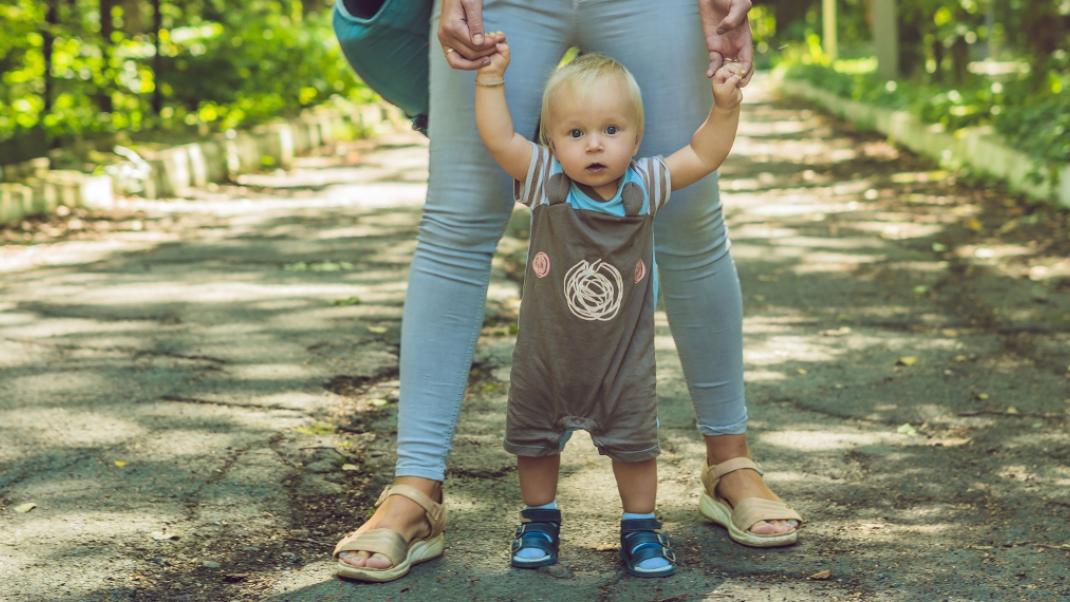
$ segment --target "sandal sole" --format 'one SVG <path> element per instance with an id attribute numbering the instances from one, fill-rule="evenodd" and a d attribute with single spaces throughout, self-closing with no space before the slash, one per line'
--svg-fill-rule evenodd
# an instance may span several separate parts
<path id="1" fill-rule="evenodd" d="M 726 529 L 730 538 L 737 543 L 751 547 L 764 548 L 789 546 L 798 542 L 798 528 L 786 534 L 773 536 L 763 536 L 740 530 L 731 520 L 732 510 L 728 504 L 714 499 L 708 493 L 702 492 L 700 500 L 699 509 L 701 514 L 710 521 Z"/>

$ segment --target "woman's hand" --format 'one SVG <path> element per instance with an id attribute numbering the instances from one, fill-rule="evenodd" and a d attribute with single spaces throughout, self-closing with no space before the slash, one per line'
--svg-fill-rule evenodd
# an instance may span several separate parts
<path id="1" fill-rule="evenodd" d="M 709 54 L 709 66 L 705 75 L 711 79 L 727 60 L 734 60 L 740 63 L 744 70 L 739 87 L 747 86 L 753 73 L 753 45 L 751 29 L 746 15 L 751 7 L 751 0 L 698 0 L 701 21 Z"/>
<path id="2" fill-rule="evenodd" d="M 438 37 L 448 63 L 453 69 L 476 70 L 488 64 L 488 57 L 496 52 L 495 43 L 484 34 L 482 14 L 483 7 L 482 0 L 443 0 L 441 9 L 438 33 Z"/>
<path id="3" fill-rule="evenodd" d="M 742 64 L 737 62 L 729 62 L 722 65 L 712 77 L 712 87 L 715 108 L 726 110 L 732 110 L 738 107 L 742 100 L 742 80 L 745 70 Z"/>

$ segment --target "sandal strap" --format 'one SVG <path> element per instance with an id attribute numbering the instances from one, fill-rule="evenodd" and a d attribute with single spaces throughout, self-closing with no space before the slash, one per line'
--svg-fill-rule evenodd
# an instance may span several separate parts
<path id="1" fill-rule="evenodd" d="M 409 544 L 400 534 L 390 529 L 381 528 L 379 529 L 372 529 L 362 533 L 352 533 L 341 540 L 334 549 L 333 556 L 336 560 L 341 552 L 350 551 L 365 551 L 382 554 L 390 560 L 393 566 L 397 566 L 407 555 Z"/>
<path id="2" fill-rule="evenodd" d="M 782 502 L 753 497 L 742 500 L 732 511 L 731 518 L 734 525 L 741 530 L 748 531 L 757 523 L 761 521 L 784 520 L 797 520 L 801 525 L 802 519 L 797 512 Z"/>
<path id="3" fill-rule="evenodd" d="M 401 484 L 396 484 L 385 487 L 374 506 L 379 507 L 389 496 L 398 495 L 408 498 L 422 507 L 431 531 L 428 537 L 432 538 L 438 536 L 444 529 L 446 525 L 446 513 L 444 504 L 435 501 L 421 491 L 412 486 Z"/>
<path id="4" fill-rule="evenodd" d="M 730 459 L 715 465 L 707 465 L 702 474 L 702 481 L 707 491 L 711 496 L 715 496 L 716 488 L 721 478 L 727 474 L 743 469 L 751 469 L 757 472 L 760 476 L 764 476 L 764 472 L 758 463 L 755 462 L 750 458 L 744 456 Z"/>

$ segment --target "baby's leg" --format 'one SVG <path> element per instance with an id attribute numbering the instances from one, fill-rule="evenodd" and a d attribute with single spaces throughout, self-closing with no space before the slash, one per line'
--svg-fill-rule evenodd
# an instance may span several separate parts
<path id="1" fill-rule="evenodd" d="M 534 457 L 517 456 L 517 460 L 519 481 L 524 502 L 528 507 L 541 506 L 555 501 L 560 464 L 560 455 L 555 454 L 550 456 Z"/>
<path id="2" fill-rule="evenodd" d="M 641 514 L 653 513 L 655 508 L 657 487 L 657 470 L 656 459 L 652 458 L 641 462 L 626 462 L 618 460 L 613 460 L 612 465 L 623 507 L 624 513 Z"/>
<path id="3" fill-rule="evenodd" d="M 517 539 L 514 543 L 512 565 L 519 568 L 534 568 L 556 563 L 557 546 L 560 523 L 560 514 L 555 500 L 560 464 L 560 454 L 535 457 L 517 456 L 519 481 L 526 508 L 521 512 L 522 524 L 518 528 Z"/>
<path id="4" fill-rule="evenodd" d="M 657 530 L 660 526 L 654 514 L 657 489 L 657 470 L 656 459 L 653 458 L 638 462 L 626 462 L 614 459 L 612 465 L 624 511 L 622 517 L 622 548 L 626 547 L 631 549 L 624 550 L 625 564 L 630 566 L 629 571 L 638 576 L 664 576 L 671 573 L 672 560 L 666 556 Z M 627 529 L 638 526 L 641 532 L 627 533 Z"/>

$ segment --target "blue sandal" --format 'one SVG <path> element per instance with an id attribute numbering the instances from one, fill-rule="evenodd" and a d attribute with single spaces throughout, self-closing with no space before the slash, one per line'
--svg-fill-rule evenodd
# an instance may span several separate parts
<path id="1" fill-rule="evenodd" d="M 535 568 L 556 564 L 558 559 L 559 537 L 561 518 L 560 510 L 554 509 L 526 509 L 521 511 L 521 524 L 517 526 L 512 544 L 511 565 L 518 568 Z M 516 556 L 521 549 L 537 549 L 543 552 L 542 556 L 531 558 Z"/>
<path id="2" fill-rule="evenodd" d="M 645 578 L 666 577 L 674 574 L 676 569 L 676 560 L 668 536 L 660 532 L 661 523 L 655 519 L 629 519 L 621 521 L 621 558 L 626 569 L 632 576 Z M 654 558 L 661 558 L 668 561 L 667 565 L 652 569 L 645 569 L 640 567 L 641 562 Z"/>

